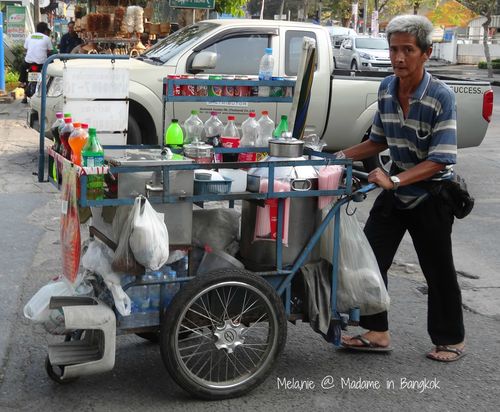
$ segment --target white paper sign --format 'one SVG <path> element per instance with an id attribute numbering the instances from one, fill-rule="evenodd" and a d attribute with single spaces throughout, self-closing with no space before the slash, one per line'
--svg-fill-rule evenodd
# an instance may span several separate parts
<path id="1" fill-rule="evenodd" d="M 84 123 L 88 123 L 90 127 L 96 128 L 98 132 L 103 132 L 124 131 L 128 126 L 128 103 L 125 101 L 105 101 L 69 100 L 64 105 L 64 112 L 68 112 L 72 114 L 73 121 Z"/>
<path id="2" fill-rule="evenodd" d="M 129 81 L 129 73 L 128 69 L 115 67 L 114 69 L 110 62 L 108 67 L 73 67 L 69 65 L 63 71 L 63 77 L 64 97 L 70 99 L 122 99 L 128 97 Z"/>

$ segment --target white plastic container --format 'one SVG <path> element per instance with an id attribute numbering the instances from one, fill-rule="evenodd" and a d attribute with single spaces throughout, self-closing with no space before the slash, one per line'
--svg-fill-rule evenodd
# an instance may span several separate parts
<path id="1" fill-rule="evenodd" d="M 233 193 L 242 192 L 246 191 L 247 183 L 247 173 L 245 170 L 237 169 L 219 169 L 219 173 L 224 177 L 229 178 L 233 180 L 230 192 Z"/>

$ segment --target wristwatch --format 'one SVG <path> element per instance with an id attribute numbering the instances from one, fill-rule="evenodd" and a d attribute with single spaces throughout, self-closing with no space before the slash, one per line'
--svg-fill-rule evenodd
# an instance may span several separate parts
<path id="1" fill-rule="evenodd" d="M 393 185 L 392 191 L 393 190 L 397 190 L 400 184 L 400 180 L 399 177 L 395 176 L 390 176 L 390 180 L 392 181 Z"/>

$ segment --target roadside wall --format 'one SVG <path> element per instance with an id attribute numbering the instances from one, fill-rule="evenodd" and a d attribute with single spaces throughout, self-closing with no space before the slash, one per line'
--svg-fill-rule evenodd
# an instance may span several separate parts
<path id="1" fill-rule="evenodd" d="M 485 61 L 484 48 L 482 44 L 456 44 L 456 40 L 448 43 L 437 43 L 433 44 L 433 50 L 432 57 L 435 58 L 444 60 L 454 64 L 476 64 L 480 61 Z M 489 44 L 491 59 L 500 58 L 500 44 Z"/>

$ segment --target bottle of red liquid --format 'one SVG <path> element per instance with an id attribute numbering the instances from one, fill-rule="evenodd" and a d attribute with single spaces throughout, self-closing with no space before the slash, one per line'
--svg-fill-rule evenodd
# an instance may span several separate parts
<path id="1" fill-rule="evenodd" d="M 61 143 L 61 155 L 70 161 L 71 158 L 71 148 L 68 141 L 69 137 L 74 129 L 71 116 L 64 119 L 65 124 L 60 131 L 59 136 Z"/>
<path id="2" fill-rule="evenodd" d="M 240 135 L 235 123 L 235 116 L 230 115 L 228 118 L 228 122 L 224 128 L 221 138 L 221 143 L 224 148 L 238 148 L 240 144 Z M 238 159 L 238 154 L 223 154 L 223 162 L 236 162 Z"/>

